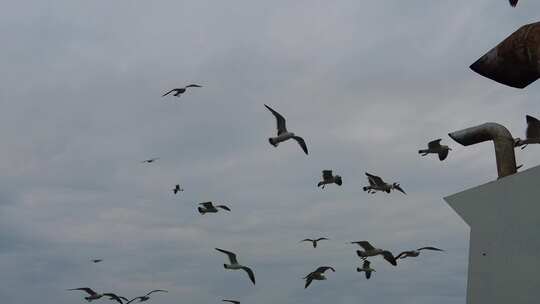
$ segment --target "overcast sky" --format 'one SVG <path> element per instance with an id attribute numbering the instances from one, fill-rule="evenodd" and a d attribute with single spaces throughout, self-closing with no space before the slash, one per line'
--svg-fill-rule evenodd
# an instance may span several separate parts
<path id="1" fill-rule="evenodd" d="M 497 178 L 492 143 L 461 148 L 446 133 L 493 120 L 507 126 L 514 136 L 524 136 L 525 114 L 540 115 L 538 99 L 540 83 L 521 90 L 506 87 L 473 73 L 468 66 L 520 26 L 537 20 L 539 1 L 522 0 L 514 10 L 503 0 L 402 1 L 331 1 L 307 0 L 247 1 L 34 0 L 6 1 L 0 13 L 1 50 L 0 55 L 0 143 L 0 294 L 4 303 L 84 303 L 83 293 L 65 289 L 89 286 L 100 292 L 112 291 L 131 299 L 157 287 L 170 293 L 152 295 L 152 303 L 214 304 L 225 298 L 241 300 L 243 304 L 307 303 L 433 303 L 465 303 L 469 229 L 441 198 Z M 350 241 L 366 240 L 394 252 L 430 245 L 446 249 L 446 253 L 427 253 L 393 267 L 379 257 L 371 259 L 376 271 L 369 281 L 354 270 L 361 264 Z M 262 104 L 268 104 L 286 117 L 289 129 L 304 137 L 311 153 L 307 157 L 293 141 L 274 148 L 266 140 L 275 133 L 275 120 Z M 408 195 L 363 192 L 366 171 L 400 183 Z M 224 256 L 213 247 L 237 251 L 240 262 L 253 267 L 258 283 L 254 288 L 244 273 L 223 270 Z M 420 157 L 416 151 L 438 137 L 454 149 L 444 163 L 434 156 Z M 335 266 L 336 272 L 304 289 L 302 277 L 322 265 Z M 200 216 L 195 207 L 204 200 L 226 203 L 233 211 Z M 343 186 L 316 187 L 322 169 L 332 169 L 343 178 Z M 537 146 L 517 151 L 518 162 L 528 168 L 536 165 Z M 189 91 L 180 98 L 160 95 L 172 88 L 193 82 L 205 87 Z M 331 238 L 316 249 L 298 240 L 321 236 Z M 170 190 L 179 182 L 186 191 L 176 196 Z M 139 162 L 149 157 L 162 157 L 152 165 Z M 104 258 L 102 263 L 92 264 L 90 258 Z"/>

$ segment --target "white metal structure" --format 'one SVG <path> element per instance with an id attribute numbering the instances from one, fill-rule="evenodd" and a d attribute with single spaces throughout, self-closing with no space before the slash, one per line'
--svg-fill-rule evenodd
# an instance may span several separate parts
<path id="1" fill-rule="evenodd" d="M 456 211 L 471 228 L 467 292 L 467 304 L 520 304 L 539 303 L 540 295 L 540 165 L 531 169 L 505 177 L 489 183 L 449 196 L 445 198 L 449 205 Z"/>

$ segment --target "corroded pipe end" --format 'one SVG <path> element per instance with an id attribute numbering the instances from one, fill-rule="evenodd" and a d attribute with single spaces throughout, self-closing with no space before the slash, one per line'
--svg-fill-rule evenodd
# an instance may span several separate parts
<path id="1" fill-rule="evenodd" d="M 499 178 L 513 174 L 517 172 L 514 149 L 514 140 L 510 132 L 503 126 L 499 124 L 491 122 L 453 132 L 448 134 L 452 139 L 464 146 L 467 146 L 486 141 L 493 141 L 495 149 L 496 159 Z"/>

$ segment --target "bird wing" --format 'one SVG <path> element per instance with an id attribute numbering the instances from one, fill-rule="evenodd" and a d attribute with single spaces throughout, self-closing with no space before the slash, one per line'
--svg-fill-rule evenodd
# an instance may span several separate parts
<path id="1" fill-rule="evenodd" d="M 240 301 L 230 300 L 224 299 L 221 301 L 225 302 L 229 302 L 235 304 L 240 304 Z"/>
<path id="2" fill-rule="evenodd" d="M 518 1 L 519 0 L 509 0 L 510 5 L 513 7 L 515 7 L 517 5 Z"/>
<path id="3" fill-rule="evenodd" d="M 406 195 L 406 192 L 401 188 L 399 184 L 395 184 L 394 187 L 395 189 L 401 192 Z"/>
<path id="4" fill-rule="evenodd" d="M 396 258 L 395 258 L 391 252 L 387 251 L 383 251 L 382 254 L 385 260 L 386 260 L 390 263 L 395 266 L 397 266 Z"/>
<path id="5" fill-rule="evenodd" d="M 527 122 L 526 137 L 529 138 L 539 138 L 540 136 L 540 121 L 537 119 L 531 116 L 527 115 L 526 118 Z"/>
<path id="6" fill-rule="evenodd" d="M 440 161 L 443 161 L 448 156 L 449 152 L 449 151 L 450 150 L 446 149 L 442 151 L 438 153 L 438 154 Z"/>
<path id="7" fill-rule="evenodd" d="M 335 272 L 335 269 L 333 267 L 327 266 L 322 266 L 318 268 L 314 271 L 316 272 L 323 273 L 327 270 L 330 269 L 334 272 Z"/>
<path id="8" fill-rule="evenodd" d="M 440 143 L 442 139 L 436 139 L 438 140 L 434 140 L 428 143 L 428 148 L 431 149 L 435 148 L 440 147 Z"/>
<path id="9" fill-rule="evenodd" d="M 232 265 L 233 264 L 238 264 L 237 257 L 236 259 L 236 254 L 232 252 L 217 248 L 214 248 L 217 250 L 221 252 L 226 254 L 228 257 Z"/>
<path id="10" fill-rule="evenodd" d="M 79 288 L 71 289 L 67 289 L 70 291 L 78 290 L 87 292 L 90 296 L 93 296 L 98 294 L 90 288 L 86 287 L 83 288 Z"/>
<path id="11" fill-rule="evenodd" d="M 204 202 L 199 204 L 206 208 L 212 208 L 213 206 L 212 202 Z"/>
<path id="12" fill-rule="evenodd" d="M 194 87 L 198 87 L 199 88 L 203 86 L 195 84 L 191 84 L 189 85 L 188 85 L 184 88 Z"/>
<path id="13" fill-rule="evenodd" d="M 329 180 L 333 178 L 333 174 L 332 170 L 323 170 L 322 173 L 323 180 Z"/>
<path id="14" fill-rule="evenodd" d="M 306 279 L 305 289 L 306 288 L 311 284 L 311 283 L 313 279 L 312 273 L 311 272 L 308 276 L 307 275 L 305 279 Z"/>
<path id="15" fill-rule="evenodd" d="M 228 207 L 224 205 L 219 205 L 215 207 L 220 208 L 225 210 L 230 211 L 232 210 Z"/>
<path id="16" fill-rule="evenodd" d="M 169 292 L 166 290 L 153 290 L 149 292 L 145 295 L 148 296 L 153 293 L 158 292 Z"/>
<path id="17" fill-rule="evenodd" d="M 423 250 L 427 250 L 440 251 L 444 251 L 444 250 L 434 247 L 427 246 L 429 247 L 424 247 L 417 249 L 418 251 Z"/>
<path id="18" fill-rule="evenodd" d="M 312 242 L 315 240 L 309 239 L 305 239 L 299 242 L 306 242 L 307 241 Z"/>
<path id="19" fill-rule="evenodd" d="M 385 182 L 378 176 L 373 175 L 366 172 L 367 173 L 365 173 L 368 178 L 368 180 L 371 186 L 381 186 L 385 184 Z"/>
<path id="20" fill-rule="evenodd" d="M 402 258 L 400 259 L 406 258 L 409 253 L 411 253 L 411 251 L 406 251 L 399 253 L 395 258 L 396 260 Z"/>
<path id="21" fill-rule="evenodd" d="M 272 112 L 272 113 L 275 117 L 277 122 L 277 129 L 278 133 L 277 134 L 279 135 L 285 132 L 287 132 L 286 126 L 286 122 L 284 117 L 280 114 L 265 104 L 265 106 L 268 110 Z"/>
<path id="22" fill-rule="evenodd" d="M 125 303 L 126 304 L 128 304 L 136 300 L 139 300 L 143 298 L 141 297 L 137 297 L 135 298 L 134 298 Z"/>
<path id="23" fill-rule="evenodd" d="M 246 271 L 250 279 L 255 286 L 255 277 L 254 273 L 251 269 L 251 268 L 244 266 L 240 268 L 242 268 L 245 272 Z"/>
<path id="24" fill-rule="evenodd" d="M 171 93 L 172 92 L 173 92 L 179 89 L 173 89 L 162 95 L 162 97 L 163 97 Z"/>
<path id="25" fill-rule="evenodd" d="M 110 300 L 114 300 L 120 303 L 121 304 L 123 304 L 122 299 L 120 297 L 113 293 L 104 293 L 103 296 L 105 296 L 109 297 Z"/>
<path id="26" fill-rule="evenodd" d="M 355 242 L 352 242 L 350 243 L 357 244 L 362 247 L 362 248 L 367 251 L 376 249 L 367 241 L 359 241 Z"/>
<path id="27" fill-rule="evenodd" d="M 304 151 L 306 155 L 308 155 L 308 151 L 307 146 L 303 138 L 298 136 L 293 136 L 292 138 L 296 140 L 301 147 L 303 151 Z"/>
<path id="28" fill-rule="evenodd" d="M 319 238 L 316 240 L 317 242 L 323 240 L 329 240 L 329 239 L 325 237 L 320 237 L 322 238 Z"/>

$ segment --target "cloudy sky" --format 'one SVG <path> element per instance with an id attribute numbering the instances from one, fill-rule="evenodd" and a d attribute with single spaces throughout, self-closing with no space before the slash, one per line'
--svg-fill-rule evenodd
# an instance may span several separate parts
<path id="1" fill-rule="evenodd" d="M 65 289 L 87 286 L 101 292 L 112 291 L 130 298 L 159 287 L 171 292 L 152 296 L 152 303 L 217 303 L 224 298 L 238 299 L 243 303 L 357 303 L 378 300 L 382 303 L 465 303 L 469 229 L 441 198 L 497 178 L 492 144 L 461 147 L 445 134 L 492 120 L 507 126 L 515 136 L 524 136 L 525 114 L 538 115 L 538 82 L 523 91 L 499 85 L 472 72 L 468 66 L 524 23 L 536 22 L 539 1 L 523 0 L 515 10 L 504 0 L 402 1 L 331 1 L 309 0 L 246 1 L 35 0 L 5 1 L 0 12 L 1 53 L 0 58 L 0 141 L 0 293 L 4 303 L 84 303 L 82 292 L 69 292 Z M 447 253 L 428 253 L 394 267 L 379 258 L 371 259 L 376 272 L 368 282 L 354 270 L 361 263 L 349 241 L 366 240 L 395 252 L 430 245 L 446 248 Z M 275 133 L 275 120 L 262 104 L 268 104 L 288 118 L 288 128 L 305 138 L 311 153 L 308 157 L 291 141 L 274 148 L 266 140 Z M 369 195 L 362 191 L 366 171 L 400 183 L 409 195 L 398 193 Z M 238 252 L 240 261 L 254 268 L 258 284 L 252 287 L 244 273 L 223 270 L 224 257 L 214 246 Z M 429 140 L 441 138 L 454 149 L 446 162 L 416 154 Z M 302 277 L 322 264 L 336 267 L 326 282 L 315 282 L 304 291 Z M 229 204 L 233 212 L 200 216 L 196 210 L 198 202 L 213 201 Z M 322 169 L 332 169 L 343 177 L 343 187 L 316 188 Z M 160 96 L 165 90 L 195 82 L 205 87 L 191 90 L 180 98 Z M 536 146 L 517 152 L 518 162 L 529 168 L 535 165 Z M 303 237 L 330 237 L 315 250 L 307 243 L 298 244 Z M 175 197 L 170 190 L 179 182 L 186 190 Z M 139 163 L 149 157 L 162 157 L 151 165 Z M 103 263 L 91 264 L 90 258 L 104 258 Z"/>

